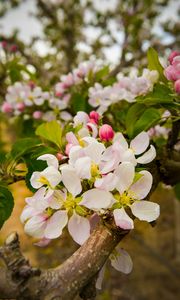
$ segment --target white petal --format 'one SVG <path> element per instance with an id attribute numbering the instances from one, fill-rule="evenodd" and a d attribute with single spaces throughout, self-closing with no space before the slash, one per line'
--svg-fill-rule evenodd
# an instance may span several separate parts
<path id="1" fill-rule="evenodd" d="M 43 154 L 45 155 L 40 155 L 42 156 L 38 157 L 38 160 L 42 160 L 46 161 L 48 166 L 52 166 L 57 169 L 58 169 L 59 164 L 57 159 L 54 155 L 50 154 Z"/>
<path id="2" fill-rule="evenodd" d="M 48 200 L 48 206 L 52 208 L 53 209 L 60 209 L 64 203 L 65 199 L 66 199 L 66 195 L 63 191 L 59 190 L 55 190 L 53 193 L 53 194 Z"/>
<path id="3" fill-rule="evenodd" d="M 67 211 L 63 210 L 55 212 L 49 219 L 48 219 L 45 231 L 44 232 L 44 237 L 48 239 L 52 239 L 56 238 L 60 236 L 62 232 L 62 230 L 66 225 L 68 221 Z"/>
<path id="4" fill-rule="evenodd" d="M 32 207 L 28 205 L 26 205 L 23 210 L 20 216 L 20 221 L 23 223 L 30 218 L 35 215 L 38 214 L 38 211 L 37 211 Z"/>
<path id="5" fill-rule="evenodd" d="M 46 220 L 45 216 L 41 215 L 37 215 L 35 216 L 34 216 L 26 222 L 25 226 L 24 227 L 24 231 L 31 236 L 38 238 L 43 238 L 44 236 L 44 232 L 46 225 Z"/>
<path id="6" fill-rule="evenodd" d="M 104 280 L 104 275 L 106 267 L 106 262 L 99 272 L 98 275 L 96 283 L 96 289 L 97 289 L 101 290 L 102 286 L 103 278 Z"/>
<path id="7" fill-rule="evenodd" d="M 82 217 L 74 213 L 70 219 L 68 223 L 68 228 L 69 232 L 74 240 L 74 241 L 80 245 L 81 245 L 89 238 L 90 234 L 90 224 L 87 218 Z"/>
<path id="8" fill-rule="evenodd" d="M 152 186 L 153 178 L 150 172 L 149 172 L 145 170 L 143 171 L 141 171 L 138 173 L 144 175 L 136 182 L 131 186 L 129 190 L 132 195 L 132 197 L 138 200 L 143 199 L 146 197 L 150 190 Z"/>
<path id="9" fill-rule="evenodd" d="M 123 133 L 117 132 L 119 133 L 116 133 L 114 137 L 113 142 L 118 142 L 123 149 L 126 150 L 128 149 L 128 144 L 125 138 L 122 134 Z"/>
<path id="10" fill-rule="evenodd" d="M 112 202 L 113 201 L 113 197 L 111 193 L 103 190 L 99 190 L 94 188 L 88 191 L 83 194 L 83 198 L 81 202 L 80 201 L 80 205 L 84 205 L 86 207 L 90 209 L 97 210 L 105 208 L 108 208 Z"/>
<path id="11" fill-rule="evenodd" d="M 123 229 L 128 230 L 133 229 L 134 227 L 134 223 L 133 221 L 128 215 L 125 211 L 124 208 L 120 208 L 122 209 L 115 209 L 113 212 L 115 222 L 116 226 L 117 226 Z"/>
<path id="12" fill-rule="evenodd" d="M 131 258 L 127 252 L 123 249 L 116 249 L 118 248 L 114 249 L 119 252 L 118 253 L 117 257 L 110 256 L 111 261 L 111 265 L 117 270 L 125 274 L 129 274 L 132 270 L 133 266 L 133 263 Z"/>
<path id="13" fill-rule="evenodd" d="M 120 161 L 123 162 L 131 162 L 135 167 L 137 163 L 136 160 L 134 153 L 132 149 L 129 149 L 127 150 L 123 153 L 121 154 Z"/>
<path id="14" fill-rule="evenodd" d="M 137 162 L 142 164 L 146 164 L 152 161 L 156 156 L 156 150 L 154 146 L 152 145 L 150 145 L 150 149 L 142 155 L 142 156 L 137 159 Z"/>
<path id="15" fill-rule="evenodd" d="M 37 180 L 39 180 L 41 176 L 41 172 L 36 171 L 35 173 L 34 171 L 30 179 L 30 184 L 31 182 L 32 187 L 37 189 L 41 187 L 43 184 L 42 183 Z"/>
<path id="16" fill-rule="evenodd" d="M 128 190 L 129 186 L 132 184 L 134 177 L 135 173 L 135 169 L 133 164 L 129 162 L 122 162 L 117 168 L 114 173 L 118 178 L 118 181 L 116 187 L 120 194 L 121 194 L 125 191 Z"/>
<path id="17" fill-rule="evenodd" d="M 79 146 L 74 146 L 70 149 L 69 156 L 69 164 L 73 165 L 73 167 L 75 163 L 78 158 L 85 156 L 84 151 L 84 150 L 81 146 L 77 145 Z"/>
<path id="18" fill-rule="evenodd" d="M 89 118 L 88 114 L 82 111 L 79 111 L 76 115 L 73 120 L 74 121 L 74 125 L 75 127 L 81 124 L 86 125 L 89 120 Z"/>
<path id="19" fill-rule="evenodd" d="M 98 164 L 99 163 L 101 159 L 102 153 L 105 149 L 105 148 L 104 144 L 97 142 L 93 142 L 95 143 L 90 143 L 86 148 L 85 146 L 84 151 L 87 157 L 88 156 L 89 156 L 93 162 Z"/>
<path id="20" fill-rule="evenodd" d="M 138 201 L 133 203 L 131 207 L 132 212 L 134 216 L 135 216 L 141 220 L 142 220 L 146 221 L 151 222 L 155 220 L 159 217 L 160 211 L 160 206 L 156 203 L 151 202 L 141 200 L 143 201 Z"/>
<path id="21" fill-rule="evenodd" d="M 75 169 L 69 165 L 63 165 L 61 169 L 62 175 L 62 179 L 63 183 L 69 192 L 74 196 L 78 195 L 82 190 L 81 182 L 79 177 L 76 173 Z"/>
<path id="22" fill-rule="evenodd" d="M 115 188 L 117 184 L 118 178 L 112 173 L 110 173 L 106 175 L 101 178 L 96 180 L 94 184 L 95 187 L 106 191 L 113 191 Z"/>
<path id="23" fill-rule="evenodd" d="M 139 134 L 132 140 L 130 144 L 130 148 L 133 149 L 133 150 L 136 155 L 143 153 L 147 148 L 149 144 L 149 137 L 148 133 L 143 131 Z"/>
<path id="24" fill-rule="evenodd" d="M 72 132 L 68 132 L 66 135 L 66 139 L 68 142 L 69 143 L 74 145 L 78 145 L 79 143 L 74 133 Z"/>
<path id="25" fill-rule="evenodd" d="M 61 179 L 61 175 L 60 173 L 57 169 L 52 166 L 51 166 L 49 167 L 48 167 L 44 170 L 41 172 L 41 176 L 45 177 L 48 181 L 49 183 L 53 188 L 60 183 Z"/>
<path id="26" fill-rule="evenodd" d="M 88 157 L 84 157 L 77 159 L 77 160 L 74 165 L 77 175 L 82 179 L 90 179 L 91 177 L 91 159 Z"/>
<path id="27" fill-rule="evenodd" d="M 48 244 L 52 241 L 49 239 L 44 238 L 39 241 L 33 244 L 36 246 L 41 247 L 46 247 L 48 245 L 50 245 Z"/>

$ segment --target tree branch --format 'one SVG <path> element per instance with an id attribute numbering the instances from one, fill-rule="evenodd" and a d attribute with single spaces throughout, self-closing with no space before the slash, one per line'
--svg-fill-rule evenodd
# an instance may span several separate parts
<path id="1" fill-rule="evenodd" d="M 12 234 L 8 237 L 4 246 L 0 248 L 0 255 L 7 267 L 7 270 L 3 269 L 0 275 L 0 292 L 2 299 L 7 299 L 14 298 L 24 300 L 30 300 L 28 299 L 38 300 L 42 299 L 49 300 L 53 299 L 60 300 L 73 300 L 77 293 L 81 292 L 83 294 L 82 289 L 88 286 L 91 281 L 94 281 L 94 278 L 102 267 L 110 254 L 119 242 L 128 232 L 112 227 L 108 228 L 104 225 L 101 224 L 94 230 L 88 240 L 68 259 L 61 265 L 54 269 L 40 270 L 32 268 L 27 260 L 23 256 L 20 250 L 18 237 L 17 234 Z"/>

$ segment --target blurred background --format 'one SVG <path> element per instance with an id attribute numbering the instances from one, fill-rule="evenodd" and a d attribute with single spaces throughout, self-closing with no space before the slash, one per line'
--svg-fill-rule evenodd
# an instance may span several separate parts
<path id="1" fill-rule="evenodd" d="M 171 50 L 178 50 L 180 43 L 180 25 L 179 21 L 180 5 L 180 0 L 96 0 L 92 1 L 84 0 L 28 0 L 24 1 L 12 0 L 0 0 L 0 101 L 3 101 L 6 89 L 12 80 L 16 81 L 21 79 L 16 71 L 19 61 L 33 71 L 39 84 L 45 88 L 53 88 L 55 83 L 59 80 L 60 76 L 69 72 L 79 63 L 92 57 L 99 59 L 110 64 L 113 68 L 114 75 L 121 71 L 127 73 L 133 68 L 141 69 L 146 66 L 146 52 L 149 46 L 153 46 L 158 52 L 164 65 L 163 57 L 167 57 Z M 180 298 L 180 204 L 169 187 L 159 186 L 158 190 L 152 195 L 152 201 L 158 202 L 161 207 L 161 215 L 154 227 L 144 222 L 136 222 L 136 229 L 122 241 L 122 245 L 130 254 L 133 258 L 134 266 L 132 273 L 128 275 L 121 274 L 109 267 L 106 272 L 102 292 L 97 296 L 97 300 L 156 300 L 160 298 L 164 300 L 176 300 Z M 19 232 L 23 253 L 32 261 L 33 265 L 42 267 L 53 267 L 62 262 L 77 249 L 77 245 L 69 238 L 68 233 L 64 232 L 62 238 L 52 242 L 47 248 L 38 248 L 33 245 L 34 240 L 24 234 L 19 218 L 20 214 L 25 203 L 24 198 L 31 194 L 22 182 L 12 184 L 11 188 L 15 198 L 15 207 L 11 219 L 5 223 L 0 233 L 0 243 L 2 243 L 7 235 L 14 230 Z M 5 120 L 0 120 L 0 144 L 8 151 L 16 137 L 16 133 L 8 127 Z"/>

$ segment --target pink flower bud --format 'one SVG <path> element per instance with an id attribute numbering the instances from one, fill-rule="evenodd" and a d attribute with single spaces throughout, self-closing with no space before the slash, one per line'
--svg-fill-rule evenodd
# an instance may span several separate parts
<path id="1" fill-rule="evenodd" d="M 180 72 L 176 66 L 171 65 L 167 67 L 164 72 L 165 75 L 168 80 L 174 81 L 178 80 L 180 76 Z"/>
<path id="2" fill-rule="evenodd" d="M 175 82 L 174 87 L 177 94 L 180 94 L 180 79 L 179 79 Z"/>
<path id="3" fill-rule="evenodd" d="M 28 82 L 29 87 L 33 90 L 35 88 L 36 84 L 35 85 L 34 81 L 29 81 L 29 84 Z"/>
<path id="4" fill-rule="evenodd" d="M 94 120 L 97 125 L 100 118 L 99 112 L 98 114 L 96 111 L 91 111 L 89 115 L 91 120 L 93 119 Z"/>
<path id="5" fill-rule="evenodd" d="M 5 40 L 1 42 L 1 45 L 3 49 L 6 49 L 8 44 L 7 43 Z"/>
<path id="6" fill-rule="evenodd" d="M 15 53 L 18 49 L 17 45 L 13 44 L 15 45 L 11 45 L 9 49 L 10 52 Z"/>
<path id="7" fill-rule="evenodd" d="M 2 112 L 7 113 L 12 113 L 13 109 L 10 103 L 6 102 L 5 101 L 2 105 L 1 110 Z"/>
<path id="8" fill-rule="evenodd" d="M 171 64 L 172 64 L 174 57 L 179 56 L 180 54 L 180 52 L 178 51 L 172 51 L 169 56 L 168 59 L 170 63 Z"/>
<path id="9" fill-rule="evenodd" d="M 58 161 L 61 161 L 63 158 L 64 157 L 62 153 L 61 154 L 60 152 L 56 154 L 56 159 L 57 157 Z"/>
<path id="10" fill-rule="evenodd" d="M 71 147 L 72 149 L 73 144 L 68 143 L 66 146 L 65 151 L 65 153 L 68 157 L 69 155 Z"/>
<path id="11" fill-rule="evenodd" d="M 36 119 L 41 119 L 43 114 L 41 111 L 35 111 L 33 114 L 33 118 Z"/>
<path id="12" fill-rule="evenodd" d="M 91 123 L 97 125 L 96 121 L 93 119 L 89 119 L 88 123 Z"/>
<path id="13" fill-rule="evenodd" d="M 16 107 L 19 111 L 23 112 L 25 108 L 25 105 L 22 101 L 20 104 L 19 102 L 16 106 Z"/>
<path id="14" fill-rule="evenodd" d="M 114 136 L 114 132 L 111 126 L 107 124 L 105 124 L 101 126 L 99 130 L 99 136 L 102 141 L 108 141 L 112 140 Z"/>

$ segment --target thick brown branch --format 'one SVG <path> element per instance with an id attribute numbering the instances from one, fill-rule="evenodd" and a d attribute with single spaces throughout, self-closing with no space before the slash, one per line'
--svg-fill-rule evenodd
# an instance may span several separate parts
<path id="1" fill-rule="evenodd" d="M 93 232 L 88 240 L 67 260 L 60 266 L 54 269 L 45 270 L 40 273 L 40 271 L 32 268 L 31 267 L 28 262 L 22 255 L 20 251 L 18 238 L 16 234 L 11 235 L 7 240 L 5 245 L 0 250 L 0 254 L 7 266 L 7 271 L 4 270 L 1 274 L 2 280 L 0 280 L 0 291 L 4 298 L 8 299 L 9 298 L 16 297 L 16 299 L 31 299 L 38 300 L 42 299 L 49 300 L 53 299 L 60 300 L 69 300 L 74 299 L 75 295 L 81 291 L 83 287 L 88 285 L 89 283 L 103 266 L 109 255 L 123 237 L 127 232 L 116 229 L 110 229 L 103 225 L 99 225 Z"/>

